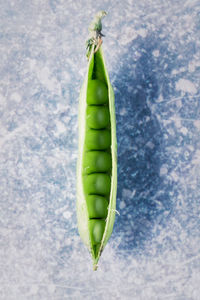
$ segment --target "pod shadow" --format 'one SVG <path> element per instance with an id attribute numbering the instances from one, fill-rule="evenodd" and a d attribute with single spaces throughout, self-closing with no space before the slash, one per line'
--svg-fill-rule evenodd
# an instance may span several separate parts
<path id="1" fill-rule="evenodd" d="M 166 183 L 160 175 L 160 169 L 162 164 L 164 164 L 165 158 L 162 154 L 163 142 L 163 133 L 157 118 L 152 112 L 148 103 L 154 102 L 159 95 L 159 89 L 158 82 L 163 75 L 158 73 L 163 68 L 157 67 L 159 60 L 152 53 L 154 48 L 159 45 L 159 41 L 155 41 L 150 35 L 145 39 L 139 38 L 128 45 L 128 51 L 120 59 L 120 64 L 116 78 L 113 83 L 115 91 L 117 131 L 118 149 L 118 179 L 117 202 L 117 209 L 120 214 L 116 219 L 113 235 L 118 238 L 118 249 L 142 249 L 145 241 L 152 238 L 155 233 L 154 230 L 156 224 L 164 222 L 166 211 L 170 211 L 172 206 L 169 195 L 170 187 L 170 183 Z M 142 54 L 137 59 L 137 53 Z"/>

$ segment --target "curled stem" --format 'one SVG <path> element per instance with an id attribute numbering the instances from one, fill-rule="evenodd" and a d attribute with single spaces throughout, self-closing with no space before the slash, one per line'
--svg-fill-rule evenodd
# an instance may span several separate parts
<path id="1" fill-rule="evenodd" d="M 89 38 L 86 42 L 86 55 L 88 60 L 92 50 L 93 48 L 94 50 L 94 53 L 97 52 L 100 47 L 102 43 L 102 36 L 104 36 L 101 31 L 102 29 L 102 23 L 101 21 L 103 17 L 107 15 L 108 14 L 104 11 L 99 11 L 93 20 L 89 27 L 89 31 L 90 33 Z M 93 47 L 94 45 L 94 48 Z"/>

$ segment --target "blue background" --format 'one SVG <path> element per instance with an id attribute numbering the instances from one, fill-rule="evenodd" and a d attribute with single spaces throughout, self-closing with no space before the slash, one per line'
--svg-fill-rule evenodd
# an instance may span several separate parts
<path id="1" fill-rule="evenodd" d="M 154 300 L 159 299 L 182 300 L 200 300 L 200 108 L 200 41 L 199 37 L 200 17 L 200 6 L 198 1 L 127 0 L 121 1 L 76 1 L 52 0 L 22 1 L 0 1 L 0 195 L 0 300 L 27 299 L 40 300 L 53 299 L 119 299 Z M 76 195 L 76 168 L 78 141 L 78 101 L 79 93 L 87 68 L 87 61 L 85 57 L 85 41 L 88 36 L 88 27 L 95 14 L 102 9 L 107 11 L 108 15 L 103 21 L 103 32 L 105 36 L 103 46 L 108 71 L 115 93 L 118 148 L 118 175 L 117 214 L 113 233 L 102 255 L 97 273 L 92 271 L 92 261 L 78 234 L 75 209 Z"/>

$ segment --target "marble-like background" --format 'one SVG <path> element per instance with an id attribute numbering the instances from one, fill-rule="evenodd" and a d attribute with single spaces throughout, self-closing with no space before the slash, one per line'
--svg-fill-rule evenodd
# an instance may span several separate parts
<path id="1" fill-rule="evenodd" d="M 33 0 L 0 1 L 0 235 L 0 300 L 62 300 L 67 299 L 130 300 L 200 300 L 200 83 L 200 0 L 127 0 L 121 1 Z M 103 46 L 110 78 L 115 91 L 118 147 L 118 187 L 117 206 L 120 216 L 116 215 L 116 220 L 112 236 L 103 253 L 97 272 L 93 272 L 90 255 L 80 240 L 77 229 L 75 205 L 76 197 L 76 167 L 78 140 L 77 112 L 79 91 L 86 71 L 85 44 L 88 34 L 87 29 L 96 12 L 103 9 L 109 13 L 103 22 L 104 41 Z"/>

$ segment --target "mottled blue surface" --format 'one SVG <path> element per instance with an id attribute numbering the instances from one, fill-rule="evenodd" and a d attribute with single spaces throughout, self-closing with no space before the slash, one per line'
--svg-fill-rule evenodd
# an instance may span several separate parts
<path id="1" fill-rule="evenodd" d="M 24 1 L 0 1 L 0 186 L 0 300 L 28 299 L 39 300 L 89 299 L 108 300 L 112 299 L 157 300 L 163 299 L 178 300 L 200 300 L 200 90 L 200 41 L 199 37 L 200 21 L 200 3 L 195 0 L 171 0 L 78 1 L 50 0 Z M 76 166 L 78 142 L 78 123 L 77 116 L 79 91 L 86 71 L 85 44 L 88 34 L 87 29 L 94 15 L 103 8 L 109 14 L 104 20 L 103 32 L 106 36 L 103 45 L 108 71 L 115 91 L 118 147 L 118 179 L 117 214 L 113 234 L 102 255 L 97 272 L 93 272 L 91 259 L 78 234 L 75 209 L 76 193 Z"/>

